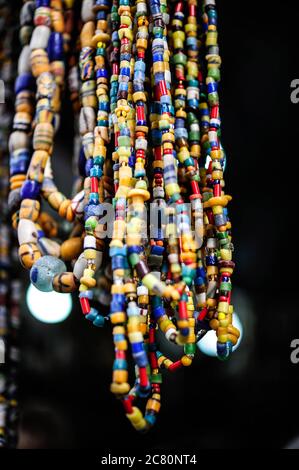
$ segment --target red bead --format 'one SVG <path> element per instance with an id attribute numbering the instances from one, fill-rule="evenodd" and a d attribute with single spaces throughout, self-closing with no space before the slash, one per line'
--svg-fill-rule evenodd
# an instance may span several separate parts
<path id="1" fill-rule="evenodd" d="M 136 106 L 137 121 L 138 120 L 145 120 L 145 115 L 144 106 L 138 105 L 140 106 Z"/>
<path id="2" fill-rule="evenodd" d="M 188 318 L 187 309 L 187 305 L 185 301 L 179 301 L 179 318 L 183 320 L 184 320 Z"/>
<path id="3" fill-rule="evenodd" d="M 150 352 L 149 355 L 151 368 L 154 369 L 158 368 L 158 363 L 155 352 Z"/>
<path id="4" fill-rule="evenodd" d="M 219 112 L 219 106 L 213 106 L 211 109 L 211 118 L 214 118 L 212 119 L 218 118 Z"/>
<path id="5" fill-rule="evenodd" d="M 114 75 L 118 75 L 119 73 L 119 65 L 117 63 L 113 63 L 112 68 L 112 74 Z"/>
<path id="6" fill-rule="evenodd" d="M 161 80 L 158 85 L 159 87 L 160 96 L 164 96 L 167 95 L 167 89 L 166 82 L 165 80 Z"/>
<path id="7" fill-rule="evenodd" d="M 90 308 L 89 299 L 85 297 L 80 297 L 80 303 L 82 311 L 83 314 L 85 315 L 89 313 L 90 312 Z"/>
<path id="8" fill-rule="evenodd" d="M 197 181 L 191 181 L 191 185 L 192 191 L 194 194 L 200 194 L 200 191 L 199 186 Z"/>
<path id="9" fill-rule="evenodd" d="M 126 353 L 125 351 L 116 349 L 115 351 L 115 355 L 116 359 L 126 359 Z"/>
<path id="10" fill-rule="evenodd" d="M 182 367 L 182 365 L 181 361 L 177 361 L 175 362 L 169 366 L 168 370 L 172 371 L 172 372 Z"/>
<path id="11" fill-rule="evenodd" d="M 218 182 L 218 184 L 214 184 L 213 193 L 215 198 L 216 197 L 220 197 L 221 195 L 221 186 Z"/>
<path id="12" fill-rule="evenodd" d="M 145 151 L 141 149 L 137 150 L 136 154 L 136 158 L 140 158 L 145 159 Z"/>
<path id="13" fill-rule="evenodd" d="M 189 16 L 196 16 L 196 6 L 194 4 L 190 4 L 189 7 Z"/>
<path id="14" fill-rule="evenodd" d="M 95 177 L 91 177 L 91 192 L 93 193 L 97 193 L 98 191 L 98 179 Z"/>
<path id="15" fill-rule="evenodd" d="M 206 316 L 208 312 L 208 311 L 207 307 L 206 307 L 202 309 L 198 316 L 198 320 L 200 321 L 204 320 L 204 319 Z"/>
<path id="16" fill-rule="evenodd" d="M 178 2 L 175 7 L 175 11 L 176 13 L 184 11 L 183 10 L 183 2 Z"/>
<path id="17" fill-rule="evenodd" d="M 148 384 L 148 379 L 146 367 L 140 367 L 139 370 L 139 374 L 140 386 L 142 387 L 146 387 Z"/>
<path id="18" fill-rule="evenodd" d="M 155 161 L 156 160 L 162 160 L 162 150 L 160 146 L 159 147 L 155 147 L 154 150 Z"/>
<path id="19" fill-rule="evenodd" d="M 126 398 L 123 400 L 123 404 L 126 414 L 130 414 L 133 413 L 133 409 L 131 400 L 129 399 L 131 398 Z"/>

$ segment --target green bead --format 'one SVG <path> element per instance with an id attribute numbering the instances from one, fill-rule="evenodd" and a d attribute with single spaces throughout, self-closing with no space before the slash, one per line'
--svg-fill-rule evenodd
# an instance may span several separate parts
<path id="1" fill-rule="evenodd" d="M 181 53 L 178 53 L 173 56 L 174 64 L 177 65 L 186 65 L 187 61 L 187 58 L 185 54 Z"/>
<path id="2" fill-rule="evenodd" d="M 185 344 L 184 347 L 184 353 L 188 355 L 189 354 L 195 354 L 196 350 L 196 344 L 192 344 L 194 343 L 190 344 Z"/>
<path id="3" fill-rule="evenodd" d="M 212 92 L 214 93 L 209 93 L 208 96 L 208 101 L 210 105 L 211 106 L 215 106 L 219 104 L 219 96 L 217 92 Z"/>
<path id="4" fill-rule="evenodd" d="M 92 216 L 91 217 L 87 217 L 89 218 L 85 221 L 85 229 L 88 231 L 94 231 L 97 226 L 97 222 L 98 224 L 96 217 Z"/>
<path id="5" fill-rule="evenodd" d="M 153 374 L 155 375 L 151 375 L 150 378 L 150 382 L 153 383 L 162 383 L 162 374 Z"/>
<path id="6" fill-rule="evenodd" d="M 214 79 L 216 81 L 220 81 L 221 76 L 220 69 L 215 67 L 208 69 L 208 72 L 207 76 Z"/>
<path id="7" fill-rule="evenodd" d="M 229 238 L 228 237 L 228 236 L 227 232 L 217 232 L 217 238 L 221 240 Z"/>
<path id="8" fill-rule="evenodd" d="M 220 290 L 226 291 L 230 291 L 232 290 L 232 286 L 231 283 L 227 282 L 222 282 L 220 285 Z"/>
<path id="9" fill-rule="evenodd" d="M 134 266 L 139 262 L 139 255 L 137 253 L 133 253 L 129 255 L 129 260 L 131 265 Z"/>
<path id="10" fill-rule="evenodd" d="M 112 12 L 111 15 L 111 20 L 115 22 L 118 22 L 120 17 L 119 16 L 117 12 Z"/>
<path id="11" fill-rule="evenodd" d="M 118 139 L 118 143 L 119 147 L 130 147 L 130 137 L 128 136 L 119 136 Z"/>
<path id="12" fill-rule="evenodd" d="M 195 141 L 200 141 L 200 132 L 196 131 L 190 131 L 188 134 L 189 140 L 194 142 Z"/>

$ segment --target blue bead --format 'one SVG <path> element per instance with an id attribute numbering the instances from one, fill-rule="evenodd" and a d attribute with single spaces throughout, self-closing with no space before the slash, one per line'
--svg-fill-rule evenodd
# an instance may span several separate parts
<path id="1" fill-rule="evenodd" d="M 139 368 L 140 367 L 146 367 L 148 365 L 148 361 L 146 353 L 143 350 L 142 352 L 136 353 L 134 354 L 133 352 L 133 356 L 135 361 Z"/>
<path id="2" fill-rule="evenodd" d="M 112 259 L 112 270 L 123 269 L 124 267 L 124 257 L 122 256 L 114 256 Z"/>
<path id="3" fill-rule="evenodd" d="M 24 90 L 35 91 L 35 82 L 34 78 L 31 73 L 23 73 L 17 77 L 15 84 L 15 94 L 17 94 Z"/>
<path id="4" fill-rule="evenodd" d="M 151 247 L 151 254 L 160 255 L 162 255 L 164 251 L 164 247 L 158 246 L 159 245 L 155 245 Z"/>
<path id="5" fill-rule="evenodd" d="M 12 176 L 16 174 L 25 174 L 28 168 L 28 166 L 30 159 L 30 154 L 29 150 L 25 149 L 21 150 L 19 150 L 12 153 L 10 157 L 10 176 Z"/>
<path id="6" fill-rule="evenodd" d="M 161 316 L 165 315 L 165 311 L 164 307 L 160 306 L 156 307 L 154 307 L 153 312 L 155 319 L 156 320 L 158 320 Z"/>
<path id="7" fill-rule="evenodd" d="M 115 359 L 113 365 L 113 370 L 122 370 L 127 368 L 127 361 L 123 359 Z M 116 334 L 114 337 L 115 341 L 116 339 Z"/>
<path id="8" fill-rule="evenodd" d="M 154 426 L 154 425 L 156 421 L 156 416 L 152 414 L 149 414 L 149 412 L 146 412 L 144 417 L 147 422 L 150 426 Z"/>
<path id="9" fill-rule="evenodd" d="M 93 322 L 93 325 L 97 327 L 103 327 L 105 323 L 105 319 L 102 315 L 98 314 Z"/>
<path id="10" fill-rule="evenodd" d="M 105 69 L 98 69 L 96 73 L 96 77 L 99 78 L 103 78 L 101 77 L 108 78 L 108 71 Z"/>
<path id="11" fill-rule="evenodd" d="M 85 210 L 85 217 L 87 218 L 93 216 L 99 217 L 100 215 L 100 210 L 101 210 L 99 205 L 87 205 L 84 210 Z"/>
<path id="12" fill-rule="evenodd" d="M 53 256 L 43 256 L 37 260 L 33 266 L 30 271 L 30 279 L 33 285 L 38 289 L 44 292 L 49 292 L 53 290 L 52 283 L 55 276 L 62 273 L 66 271 L 66 267 L 63 261 Z"/>
<path id="13" fill-rule="evenodd" d="M 43 7 L 49 7 L 50 5 L 50 0 L 36 0 L 36 8 Z"/>
<path id="14" fill-rule="evenodd" d="M 24 199 L 37 199 L 39 196 L 41 184 L 33 180 L 28 180 L 23 183 L 21 190 L 21 198 Z"/>
<path id="15" fill-rule="evenodd" d="M 232 351 L 232 344 L 229 340 L 228 342 L 224 343 L 217 342 L 217 355 L 220 360 L 227 360 L 229 357 Z"/>
<path id="16" fill-rule="evenodd" d="M 132 346 L 132 352 L 135 353 L 142 351 L 143 351 L 143 343 L 141 342 L 137 342 L 139 343 L 132 343 L 131 348 Z"/>
<path id="17" fill-rule="evenodd" d="M 95 320 L 98 314 L 97 310 L 93 308 L 92 307 L 90 311 L 85 317 L 86 319 L 92 322 Z"/>
<path id="18" fill-rule="evenodd" d="M 85 174 L 89 175 L 91 168 L 93 167 L 94 161 L 93 163 L 93 158 L 90 158 L 86 160 L 84 153 L 84 150 L 83 153 L 85 164 Z"/>
<path id="19" fill-rule="evenodd" d="M 52 32 L 49 38 L 48 47 L 48 53 L 50 61 L 56 61 L 63 60 L 64 56 L 63 43 L 63 35 L 60 33 L 56 32 Z"/>

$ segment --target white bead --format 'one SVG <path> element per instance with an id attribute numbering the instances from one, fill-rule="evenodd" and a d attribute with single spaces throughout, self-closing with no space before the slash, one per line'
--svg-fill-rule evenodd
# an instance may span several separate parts
<path id="1" fill-rule="evenodd" d="M 86 269 L 88 264 L 88 263 L 84 255 L 84 253 L 81 253 L 74 266 L 73 271 L 74 276 L 79 280 L 83 275 L 84 269 Z M 97 251 L 95 260 L 96 272 L 100 267 L 102 263 L 103 255 L 103 253 L 98 251 Z"/>
<path id="2" fill-rule="evenodd" d="M 170 264 L 174 264 L 178 263 L 178 255 L 175 253 L 170 254 L 168 255 L 168 259 L 170 263 Z"/>
<path id="3" fill-rule="evenodd" d="M 149 295 L 148 294 L 148 288 L 146 286 L 140 285 L 142 286 L 138 286 L 137 289 L 137 296 Z"/>
<path id="4" fill-rule="evenodd" d="M 79 192 L 72 200 L 71 206 L 73 211 L 76 215 L 77 217 L 81 217 L 83 215 L 84 211 L 84 198 L 85 194 L 84 190 L 83 190 Z"/>
<path id="5" fill-rule="evenodd" d="M 147 12 L 147 10 L 146 3 L 137 3 L 137 11 L 138 13 L 142 13 L 146 14 Z"/>
<path id="6" fill-rule="evenodd" d="M 30 43 L 30 48 L 31 50 L 36 49 L 46 49 L 47 47 L 51 31 L 49 27 L 48 26 L 40 25 L 41 26 L 36 26 L 33 32 Z"/>
<path id="7" fill-rule="evenodd" d="M 218 141 L 218 139 L 217 132 L 215 131 L 209 131 L 208 133 L 209 141 Z"/>
<path id="8" fill-rule="evenodd" d="M 38 240 L 38 246 L 40 249 L 43 255 L 50 255 L 59 258 L 60 254 L 60 245 L 56 242 L 46 237 L 43 237 Z"/>
<path id="9" fill-rule="evenodd" d="M 38 233 L 35 224 L 30 220 L 24 219 L 20 219 L 18 226 L 18 240 L 20 245 L 26 243 L 37 243 L 38 237 Z"/>
<path id="10" fill-rule="evenodd" d="M 83 136 L 88 133 L 93 133 L 96 121 L 96 117 L 94 109 L 91 107 L 82 107 L 80 113 L 79 122 L 79 126 L 80 134 Z"/>
<path id="11" fill-rule="evenodd" d="M 137 150 L 141 149 L 146 151 L 147 149 L 147 147 L 148 143 L 146 139 L 142 138 L 137 138 L 135 142 L 135 146 Z"/>
<path id="12" fill-rule="evenodd" d="M 96 247 L 96 239 L 95 237 L 91 235 L 86 235 L 84 239 L 84 249 L 95 249 Z"/>
<path id="13" fill-rule="evenodd" d="M 93 8 L 94 0 L 83 0 L 82 5 L 81 12 L 81 16 L 83 23 L 87 23 L 88 21 L 92 21 L 95 19 L 95 15 L 93 11 Z"/>
<path id="14" fill-rule="evenodd" d="M 165 73 L 165 78 L 166 82 L 172 83 L 171 82 L 171 74 L 170 70 L 166 70 Z"/>
<path id="15" fill-rule="evenodd" d="M 207 241 L 207 248 L 212 249 L 218 248 L 217 247 L 217 242 L 216 238 L 208 238 Z"/>
<path id="16" fill-rule="evenodd" d="M 177 333 L 175 329 L 176 328 L 170 328 L 166 331 L 165 336 L 168 341 L 170 338 L 170 336 L 174 335 L 172 334 L 177 335 Z"/>
<path id="17" fill-rule="evenodd" d="M 153 271 L 151 274 L 155 276 L 157 280 L 159 280 L 160 282 L 161 276 L 161 272 L 158 271 L 158 272 Z"/>
<path id="18" fill-rule="evenodd" d="M 197 303 L 201 304 L 201 305 L 205 303 L 206 301 L 206 293 L 201 293 L 196 295 L 196 299 Z"/>
<path id="19" fill-rule="evenodd" d="M 158 186 L 158 187 L 153 188 L 153 197 L 156 198 L 164 198 L 165 192 L 164 194 L 164 189 L 162 187 Z"/>
<path id="20" fill-rule="evenodd" d="M 9 147 L 9 152 L 11 153 L 16 150 L 21 149 L 25 149 L 29 148 L 29 137 L 25 132 L 19 131 L 14 131 L 14 132 L 10 134 L 8 145 Z"/>
<path id="21" fill-rule="evenodd" d="M 20 75 L 24 73 L 29 73 L 31 72 L 30 57 L 31 52 L 30 47 L 29 45 L 25 45 L 23 48 L 21 53 L 19 57 L 18 64 L 18 74 Z"/>

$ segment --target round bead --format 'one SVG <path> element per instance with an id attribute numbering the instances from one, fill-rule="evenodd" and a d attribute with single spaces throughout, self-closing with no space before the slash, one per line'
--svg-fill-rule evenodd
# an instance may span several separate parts
<path id="1" fill-rule="evenodd" d="M 52 284 L 55 276 L 64 272 L 66 269 L 64 262 L 52 256 L 43 256 L 34 264 L 30 271 L 30 279 L 33 285 L 38 289 L 44 292 L 49 292 L 53 290 Z"/>

